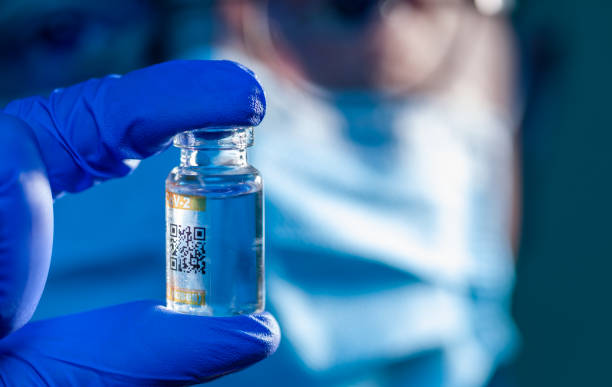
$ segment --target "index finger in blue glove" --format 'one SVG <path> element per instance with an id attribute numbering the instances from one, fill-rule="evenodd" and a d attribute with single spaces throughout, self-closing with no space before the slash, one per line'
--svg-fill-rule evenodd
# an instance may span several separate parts
<path id="1" fill-rule="evenodd" d="M 48 98 L 34 97 L 13 101 L 5 107 L 4 112 L 22 119 L 34 130 L 48 174 L 54 198 L 63 191 L 76 192 L 87 188 L 96 182 L 125 175 L 132 170 L 125 159 L 141 159 L 154 154 L 165 148 L 174 134 L 190 129 L 214 126 L 251 126 L 259 124 L 265 113 L 265 100 L 262 89 L 252 73 L 241 65 L 228 61 L 174 61 L 156 65 L 120 76 L 115 75 L 87 81 L 67 88 L 55 90 Z"/>
<path id="2" fill-rule="evenodd" d="M 31 323 L 0 341 L 0 379 L 9 384 L 28 385 L 185 385 L 208 381 L 246 367 L 272 354 L 280 342 L 280 329 L 272 316 L 266 313 L 231 317 L 207 317 L 179 314 L 148 301 L 140 301 Z"/>

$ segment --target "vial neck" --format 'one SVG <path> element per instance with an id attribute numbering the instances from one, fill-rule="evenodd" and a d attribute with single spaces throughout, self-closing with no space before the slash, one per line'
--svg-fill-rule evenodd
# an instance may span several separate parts
<path id="1" fill-rule="evenodd" d="M 196 167 L 203 168 L 226 167 L 240 167 L 247 166 L 247 154 L 246 149 L 187 149 L 183 148 L 181 151 L 181 156 L 180 163 L 181 167 Z"/>
<path id="2" fill-rule="evenodd" d="M 230 167 L 240 167 L 247 166 L 247 156 L 246 149 L 253 144 L 253 132 L 252 128 L 239 127 L 235 128 L 221 127 L 216 128 L 210 128 L 190 130 L 176 135 L 174 139 L 174 145 L 181 148 L 181 166 L 193 168 Z"/>

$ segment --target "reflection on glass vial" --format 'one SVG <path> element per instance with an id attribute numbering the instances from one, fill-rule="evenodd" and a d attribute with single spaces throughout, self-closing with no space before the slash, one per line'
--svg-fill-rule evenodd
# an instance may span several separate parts
<path id="1" fill-rule="evenodd" d="M 253 128 L 207 128 L 182 133 L 175 137 L 174 145 L 181 148 L 181 163 L 170 172 L 166 182 L 166 260 L 167 306 L 174 311 L 192 314 L 223 316 L 263 311 L 264 307 L 264 266 L 262 180 L 258 171 L 247 163 L 246 148 L 253 143 Z"/>

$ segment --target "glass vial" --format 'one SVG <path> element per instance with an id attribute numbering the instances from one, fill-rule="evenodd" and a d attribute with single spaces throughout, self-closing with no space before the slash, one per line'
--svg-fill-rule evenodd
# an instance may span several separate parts
<path id="1" fill-rule="evenodd" d="M 178 312 L 193 314 L 221 316 L 258 312 L 264 310 L 264 255 L 263 202 L 262 179 L 258 171 L 247 162 L 247 148 L 253 144 L 253 128 L 205 128 L 182 133 L 174 137 L 174 145 L 181 149 L 180 165 L 172 170 L 166 180 L 166 261 L 167 307 Z"/>

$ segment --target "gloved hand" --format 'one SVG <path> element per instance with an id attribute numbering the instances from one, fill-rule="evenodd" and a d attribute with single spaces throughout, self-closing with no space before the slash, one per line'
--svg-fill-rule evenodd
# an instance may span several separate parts
<path id="1" fill-rule="evenodd" d="M 276 321 L 268 314 L 219 318 L 175 314 L 152 301 L 142 301 L 26 324 L 34 312 L 44 287 L 50 263 L 53 229 L 52 200 L 64 192 L 79 192 L 98 182 L 128 174 L 136 164 L 130 159 L 142 159 L 166 149 L 174 134 L 192 128 L 211 126 L 237 126 L 258 125 L 266 111 L 263 91 L 251 72 L 232 62 L 206 61 L 177 61 L 158 65 L 119 76 L 94 79 L 68 88 L 55 90 L 49 98 L 35 97 L 11 102 L 0 115 L 0 338 L 0 380 L 9 385 L 123 385 L 188 384 L 206 381 L 243 368 L 272 354 L 278 345 L 280 334 Z"/>

